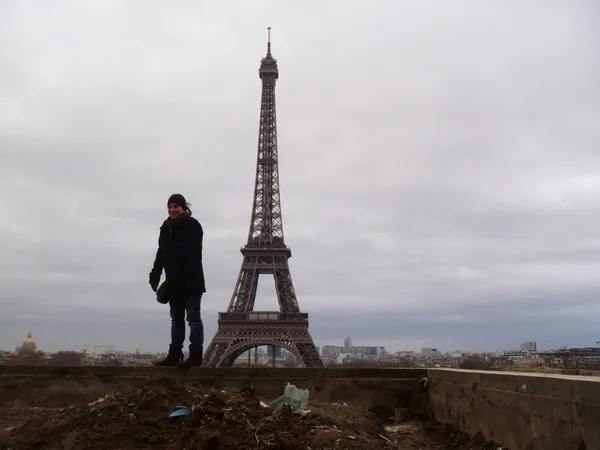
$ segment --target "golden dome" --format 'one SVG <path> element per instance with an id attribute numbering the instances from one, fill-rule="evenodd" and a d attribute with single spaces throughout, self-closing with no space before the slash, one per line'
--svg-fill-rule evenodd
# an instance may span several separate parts
<path id="1" fill-rule="evenodd" d="M 32 335 L 31 331 L 29 331 L 27 336 L 24 340 L 22 345 L 21 348 L 22 351 L 36 351 L 36 346 L 35 341 L 32 337 Z"/>
<path id="2" fill-rule="evenodd" d="M 27 336 L 25 340 L 23 341 L 24 345 L 26 343 L 32 344 L 31 343 L 35 344 L 35 340 L 32 337 L 32 333 L 33 332 L 29 331 Z"/>

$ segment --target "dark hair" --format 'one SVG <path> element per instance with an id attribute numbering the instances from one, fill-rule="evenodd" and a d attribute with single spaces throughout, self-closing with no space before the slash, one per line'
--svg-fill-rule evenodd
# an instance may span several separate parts
<path id="1" fill-rule="evenodd" d="M 178 205 L 183 209 L 189 213 L 191 216 L 192 212 L 190 206 L 192 205 L 188 202 L 187 202 L 185 198 L 182 194 L 176 193 L 177 194 L 172 194 L 169 198 L 167 202 L 167 206 L 168 205 L 173 203 Z"/>

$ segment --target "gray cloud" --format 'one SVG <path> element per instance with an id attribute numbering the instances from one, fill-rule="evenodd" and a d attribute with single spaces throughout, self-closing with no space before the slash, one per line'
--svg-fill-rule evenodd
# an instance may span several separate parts
<path id="1" fill-rule="evenodd" d="M 277 97 L 284 231 L 294 255 L 290 264 L 301 308 L 311 314 L 311 331 L 318 344 L 334 343 L 351 334 L 356 342 L 382 344 L 393 350 L 427 346 L 487 349 L 514 347 L 522 340 L 537 339 L 541 347 L 594 344 L 594 324 L 600 318 L 598 268 L 599 262 L 600 120 L 600 37 L 593 21 L 599 11 L 593 1 L 550 5 L 546 2 L 419 4 L 331 2 L 315 7 L 264 2 L 223 6 L 150 1 L 142 8 L 117 2 L 62 2 L 47 7 L 20 2 L 0 5 L 0 125 L 0 201 L 6 213 L 0 218 L 0 348 L 11 348 L 31 328 L 43 349 L 75 348 L 105 341 L 121 348 L 163 349 L 169 338 L 167 310 L 156 305 L 146 283 L 167 195 L 180 190 L 188 197 L 205 230 L 205 260 L 208 291 L 203 302 L 207 341 L 216 329 L 216 312 L 226 309 L 239 268 L 250 215 L 260 95 L 259 62 L 265 51 L 264 27 L 273 26 L 273 51 L 280 68 Z M 274 287 L 262 281 L 257 307 L 274 307 Z"/>

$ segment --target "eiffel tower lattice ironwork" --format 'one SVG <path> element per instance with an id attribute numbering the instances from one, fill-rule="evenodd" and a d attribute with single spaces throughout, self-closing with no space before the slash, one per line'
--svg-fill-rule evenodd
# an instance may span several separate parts
<path id="1" fill-rule="evenodd" d="M 271 45 L 269 32 L 267 55 L 262 59 L 259 74 L 262 81 L 262 94 L 256 175 L 252 214 L 247 243 L 241 250 L 243 260 L 238 279 L 227 312 L 219 313 L 218 330 L 204 354 L 204 367 L 231 366 L 240 355 L 253 348 L 264 345 L 272 345 L 289 350 L 305 367 L 323 367 L 322 363 L 308 329 L 308 314 L 300 312 L 287 260 L 291 257 L 291 250 L 285 245 L 282 222 L 279 184 L 276 118 L 275 86 L 278 75 L 277 61 L 271 56 Z M 259 274 L 273 274 L 280 311 L 254 311 Z"/>

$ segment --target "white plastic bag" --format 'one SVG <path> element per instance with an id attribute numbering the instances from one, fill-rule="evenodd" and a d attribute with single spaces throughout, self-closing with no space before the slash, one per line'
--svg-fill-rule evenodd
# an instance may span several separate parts
<path id="1" fill-rule="evenodd" d="M 308 389 L 299 389 L 294 385 L 287 383 L 287 384 L 284 390 L 284 394 L 275 400 L 275 410 L 279 410 L 281 408 L 286 404 L 290 405 L 293 409 L 304 410 L 308 409 L 308 403 L 309 393 Z"/>

